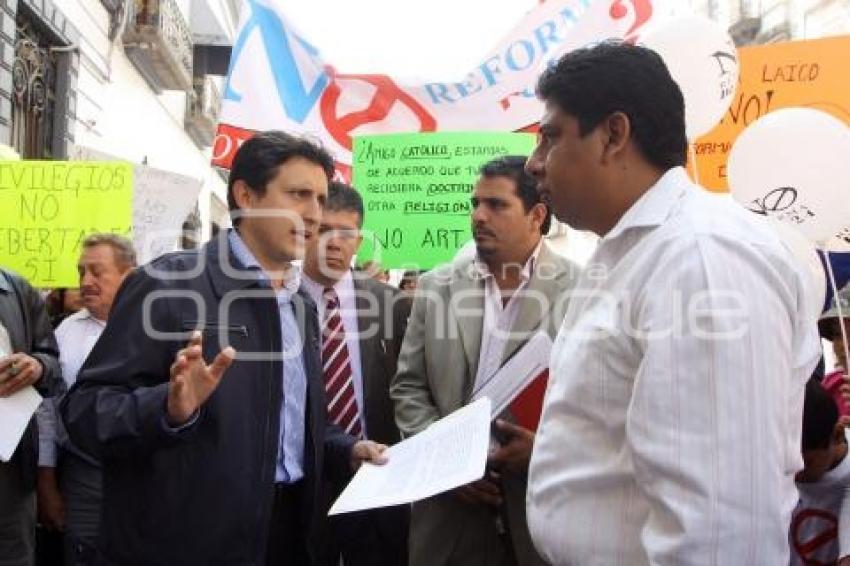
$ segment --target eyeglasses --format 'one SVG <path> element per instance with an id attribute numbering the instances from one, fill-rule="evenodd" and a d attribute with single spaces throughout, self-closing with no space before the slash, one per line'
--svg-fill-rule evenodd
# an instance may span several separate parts
<path id="1" fill-rule="evenodd" d="M 319 235 L 326 238 L 336 238 L 344 240 L 352 240 L 360 236 L 360 231 L 357 229 L 336 229 L 324 227 L 320 227 L 319 231 Z"/>

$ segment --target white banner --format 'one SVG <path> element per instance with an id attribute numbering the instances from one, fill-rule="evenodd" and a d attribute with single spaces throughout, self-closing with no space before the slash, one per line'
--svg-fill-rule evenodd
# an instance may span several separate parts
<path id="1" fill-rule="evenodd" d="M 228 168 L 236 150 L 243 141 L 259 130 L 277 129 L 316 136 L 334 154 L 341 172 L 348 178 L 350 172 L 352 137 L 359 134 L 428 131 L 517 131 L 537 123 L 543 107 L 534 95 L 534 85 L 542 70 L 562 54 L 583 45 L 611 38 L 624 38 L 633 42 L 653 17 L 652 0 L 550 0 L 535 7 L 497 47 L 460 82 L 401 85 L 386 75 L 344 75 L 322 60 L 317 49 L 293 27 L 284 14 L 284 0 L 247 0 L 243 5 L 241 21 L 232 52 L 229 75 L 226 79 L 220 123 L 213 150 L 213 164 Z"/>

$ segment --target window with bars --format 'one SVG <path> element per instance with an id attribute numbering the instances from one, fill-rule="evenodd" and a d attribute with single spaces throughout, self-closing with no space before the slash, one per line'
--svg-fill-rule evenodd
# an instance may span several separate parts
<path id="1" fill-rule="evenodd" d="M 17 18 L 17 36 L 15 44 L 15 55 L 13 67 L 13 83 L 11 144 L 24 159 L 49 159 L 53 157 L 54 125 L 56 94 L 57 57 L 51 50 L 52 45 L 26 11 L 19 10 Z"/>

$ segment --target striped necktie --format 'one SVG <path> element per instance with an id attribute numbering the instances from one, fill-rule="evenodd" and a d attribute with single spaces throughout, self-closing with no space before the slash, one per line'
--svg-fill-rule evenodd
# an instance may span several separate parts
<path id="1" fill-rule="evenodd" d="M 328 415 L 330 422 L 340 426 L 346 433 L 359 438 L 362 432 L 361 422 L 353 385 L 353 376 L 349 354 L 345 339 L 345 332 L 340 313 L 340 303 L 333 288 L 325 288 L 323 294 L 326 304 L 322 332 L 322 353 L 323 377 L 328 405 Z"/>

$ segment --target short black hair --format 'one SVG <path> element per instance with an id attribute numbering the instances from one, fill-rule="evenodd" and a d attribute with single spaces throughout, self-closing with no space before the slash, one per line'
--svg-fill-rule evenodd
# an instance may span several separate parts
<path id="1" fill-rule="evenodd" d="M 688 144 L 685 123 L 685 109 L 683 95 L 662 59 L 657 53 L 647 48 L 617 41 L 607 41 L 594 46 L 577 49 L 564 55 L 540 76 L 536 89 L 538 97 L 545 101 L 555 103 L 561 110 L 577 119 L 581 135 L 585 136 L 613 113 L 621 112 L 629 118 L 633 139 L 646 159 L 655 166 L 664 170 L 685 164 Z"/>
<path id="2" fill-rule="evenodd" d="M 537 190 L 537 181 L 525 169 L 525 164 L 528 158 L 524 156 L 508 155 L 495 158 L 482 165 L 479 172 L 481 176 L 486 178 L 505 177 L 512 179 L 515 183 L 518 197 L 522 200 L 525 211 L 529 212 L 536 204 L 543 204 L 547 210 L 540 230 L 543 235 L 548 234 L 551 224 L 552 212 L 549 206 L 541 200 L 540 195 Z"/>
<path id="3" fill-rule="evenodd" d="M 355 188 L 345 183 L 337 181 L 332 181 L 329 185 L 325 208 L 326 211 L 339 211 L 354 212 L 359 215 L 358 226 L 362 227 L 365 216 L 363 201 L 361 196 Z"/>
<path id="4" fill-rule="evenodd" d="M 804 451 L 828 448 L 839 417 L 839 410 L 835 401 L 816 378 L 811 378 L 806 385 L 803 413 L 802 440 L 802 450 Z"/>
<path id="5" fill-rule="evenodd" d="M 294 157 L 301 157 L 322 167 L 330 181 L 334 174 L 334 161 L 331 155 L 319 144 L 309 139 L 291 135 L 281 131 L 271 130 L 257 134 L 243 143 L 234 156 L 228 181 L 227 196 L 228 205 L 234 226 L 238 225 L 241 218 L 233 213 L 239 209 L 233 194 L 233 187 L 236 181 L 243 180 L 252 191 L 261 196 L 265 193 L 268 183 L 277 173 L 277 168 Z"/>
<path id="6" fill-rule="evenodd" d="M 407 290 L 408 285 L 409 285 L 418 279 L 423 271 L 417 270 L 408 270 L 404 272 L 398 286 L 400 290 Z"/>

